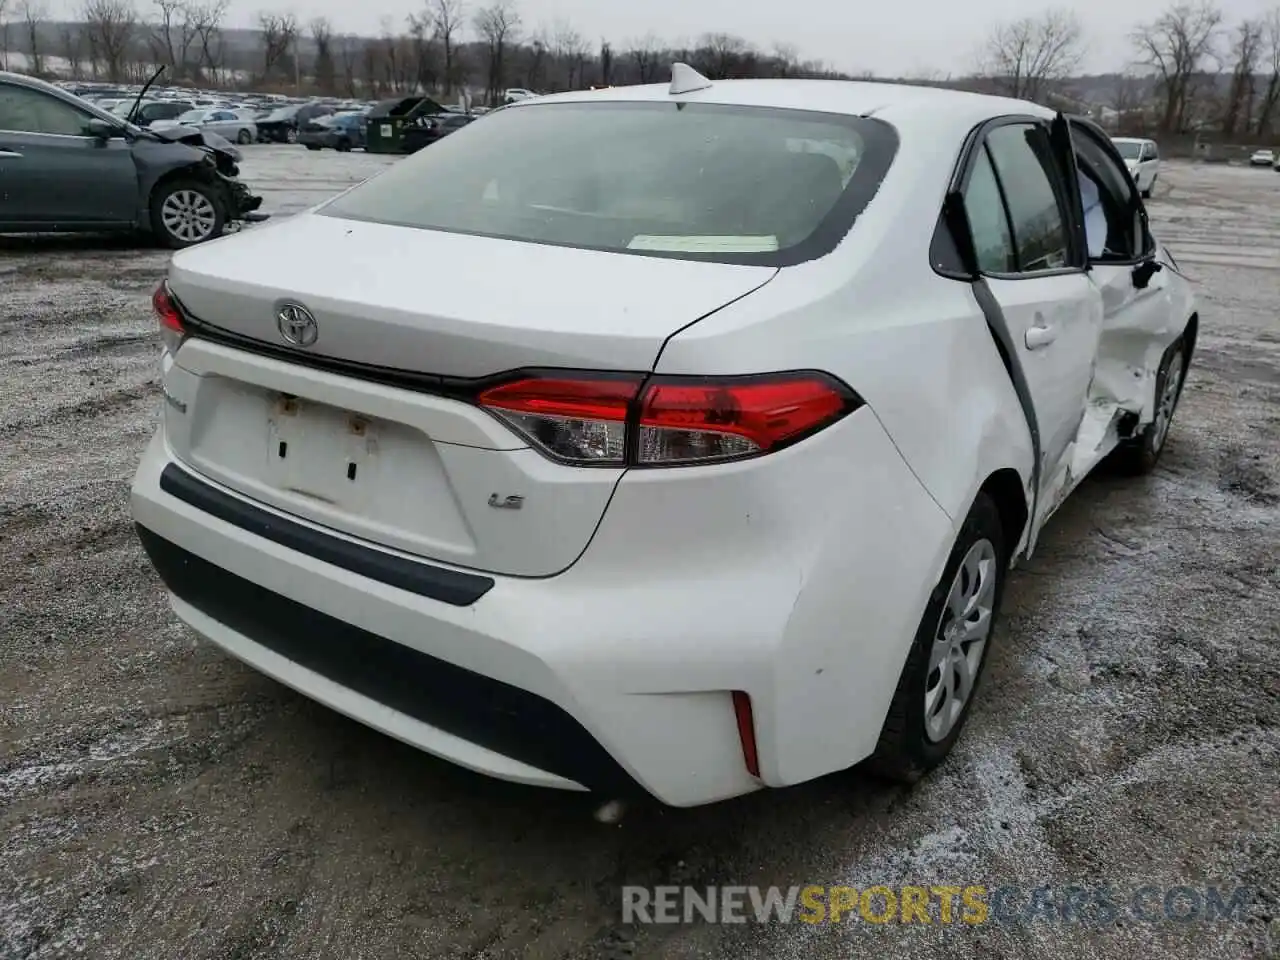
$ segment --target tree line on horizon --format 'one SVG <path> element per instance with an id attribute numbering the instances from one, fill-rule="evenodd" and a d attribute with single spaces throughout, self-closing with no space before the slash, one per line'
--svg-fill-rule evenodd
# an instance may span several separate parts
<path id="1" fill-rule="evenodd" d="M 0 68 L 12 53 L 21 53 L 29 73 L 134 83 L 164 64 L 168 82 L 215 88 L 366 98 L 425 92 L 447 99 L 464 90 L 477 90 L 488 103 L 515 85 L 544 92 L 665 80 L 671 63 L 684 60 L 713 79 L 752 77 L 870 79 L 871 71 L 852 74 L 801 56 L 795 46 L 779 43 L 765 49 L 731 33 L 706 33 L 692 42 L 670 43 L 651 34 L 622 43 L 593 42 L 567 22 L 527 25 L 515 0 L 429 0 L 402 21 L 384 18 L 377 37 L 340 32 L 327 17 L 302 22 L 294 13 L 263 9 L 256 17 L 256 29 L 242 30 L 225 26 L 230 0 L 80 0 L 78 21 L 54 22 L 46 16 L 49 0 L 0 0 Z M 930 71 L 895 80 L 992 92 L 1053 105 L 1066 101 L 1083 106 L 1114 126 L 1165 133 L 1213 130 L 1225 136 L 1270 137 L 1280 102 L 1280 8 L 1229 25 L 1215 0 L 1177 0 L 1153 20 L 1135 25 L 1129 35 L 1134 61 L 1102 90 L 1085 87 L 1077 74 L 1088 50 L 1080 19 L 1066 7 L 994 24 L 973 57 L 973 70 L 960 78 Z M 61 71 L 50 70 L 54 57 L 62 63 Z"/>

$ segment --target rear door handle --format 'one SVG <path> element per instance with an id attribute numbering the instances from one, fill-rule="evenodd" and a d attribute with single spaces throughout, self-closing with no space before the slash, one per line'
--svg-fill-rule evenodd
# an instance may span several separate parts
<path id="1" fill-rule="evenodd" d="M 1057 337 L 1057 332 L 1054 327 L 1046 326 L 1032 326 L 1027 329 L 1025 335 L 1025 342 L 1027 349 L 1032 350 L 1042 349 L 1053 343 Z"/>

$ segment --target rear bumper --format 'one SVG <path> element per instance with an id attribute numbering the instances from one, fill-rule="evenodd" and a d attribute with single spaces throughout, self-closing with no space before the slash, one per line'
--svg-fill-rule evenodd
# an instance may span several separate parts
<path id="1" fill-rule="evenodd" d="M 138 537 L 184 619 L 228 651 L 266 673 L 365 722 L 482 771 L 533 784 L 571 788 L 579 784 L 617 796 L 638 793 L 640 788 L 576 720 L 547 700 L 392 641 L 274 593 L 229 572 L 139 525 Z"/>
<path id="2" fill-rule="evenodd" d="M 951 542 L 951 523 L 910 474 L 874 416 L 864 410 L 799 446 L 757 462 L 682 471 L 677 479 L 643 472 L 624 479 L 583 558 L 558 576 L 537 579 L 450 572 L 493 582 L 476 598 L 444 598 L 300 542 L 180 494 L 164 472 L 179 470 L 160 430 L 145 452 L 131 491 L 133 517 L 178 615 L 203 636 L 269 676 L 380 731 L 475 771 L 527 784 L 624 795 L 641 791 L 675 807 L 713 802 L 768 786 L 785 786 L 848 767 L 873 749 L 909 642 Z M 747 772 L 732 703 L 735 689 L 750 695 L 762 771 L 758 779 Z M 287 517 L 206 483 L 240 506 L 357 548 L 372 546 Z"/>

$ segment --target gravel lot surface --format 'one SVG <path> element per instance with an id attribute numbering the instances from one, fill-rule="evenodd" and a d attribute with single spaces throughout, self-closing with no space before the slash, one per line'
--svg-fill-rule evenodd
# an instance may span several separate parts
<path id="1" fill-rule="evenodd" d="M 1241 168 L 1167 165 L 1150 208 L 1157 229 L 1198 284 L 1203 306 L 1199 353 L 1160 470 L 1142 481 L 1102 475 L 1086 482 L 1047 529 L 1038 556 L 1013 578 L 983 697 L 952 760 L 912 792 L 852 773 L 694 811 L 634 808 L 615 826 L 594 823 L 587 797 L 524 789 L 468 774 L 363 728 L 282 688 L 191 636 L 174 618 L 133 534 L 127 509 L 127 484 L 158 414 L 158 341 L 147 303 L 167 255 L 102 241 L 0 239 L 0 847 L 0 957 L 223 960 L 265 957 L 334 958 L 857 957 L 1249 958 L 1280 956 L 1280 326 L 1280 175 Z M 1247 921 L 1199 923 L 917 925 L 621 925 L 622 884 L 746 884 L 1114 885 L 1251 886 L 1258 894 Z M 250 147 L 244 172 L 276 214 L 304 209 L 385 165 L 384 158 Z"/>

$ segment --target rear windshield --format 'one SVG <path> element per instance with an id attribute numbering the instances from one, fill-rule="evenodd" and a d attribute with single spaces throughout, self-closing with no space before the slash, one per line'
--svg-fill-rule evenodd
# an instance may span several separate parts
<path id="1" fill-rule="evenodd" d="M 326 216 L 614 252 L 782 266 L 823 255 L 838 243 L 881 183 L 898 145 L 895 131 L 882 121 L 842 115 L 761 108 L 663 102 L 534 104 L 498 110 L 345 193 L 318 211 Z"/>
<path id="2" fill-rule="evenodd" d="M 1132 141 L 1113 141 L 1114 144 L 1122 158 L 1127 160 L 1139 158 L 1142 144 Z"/>

